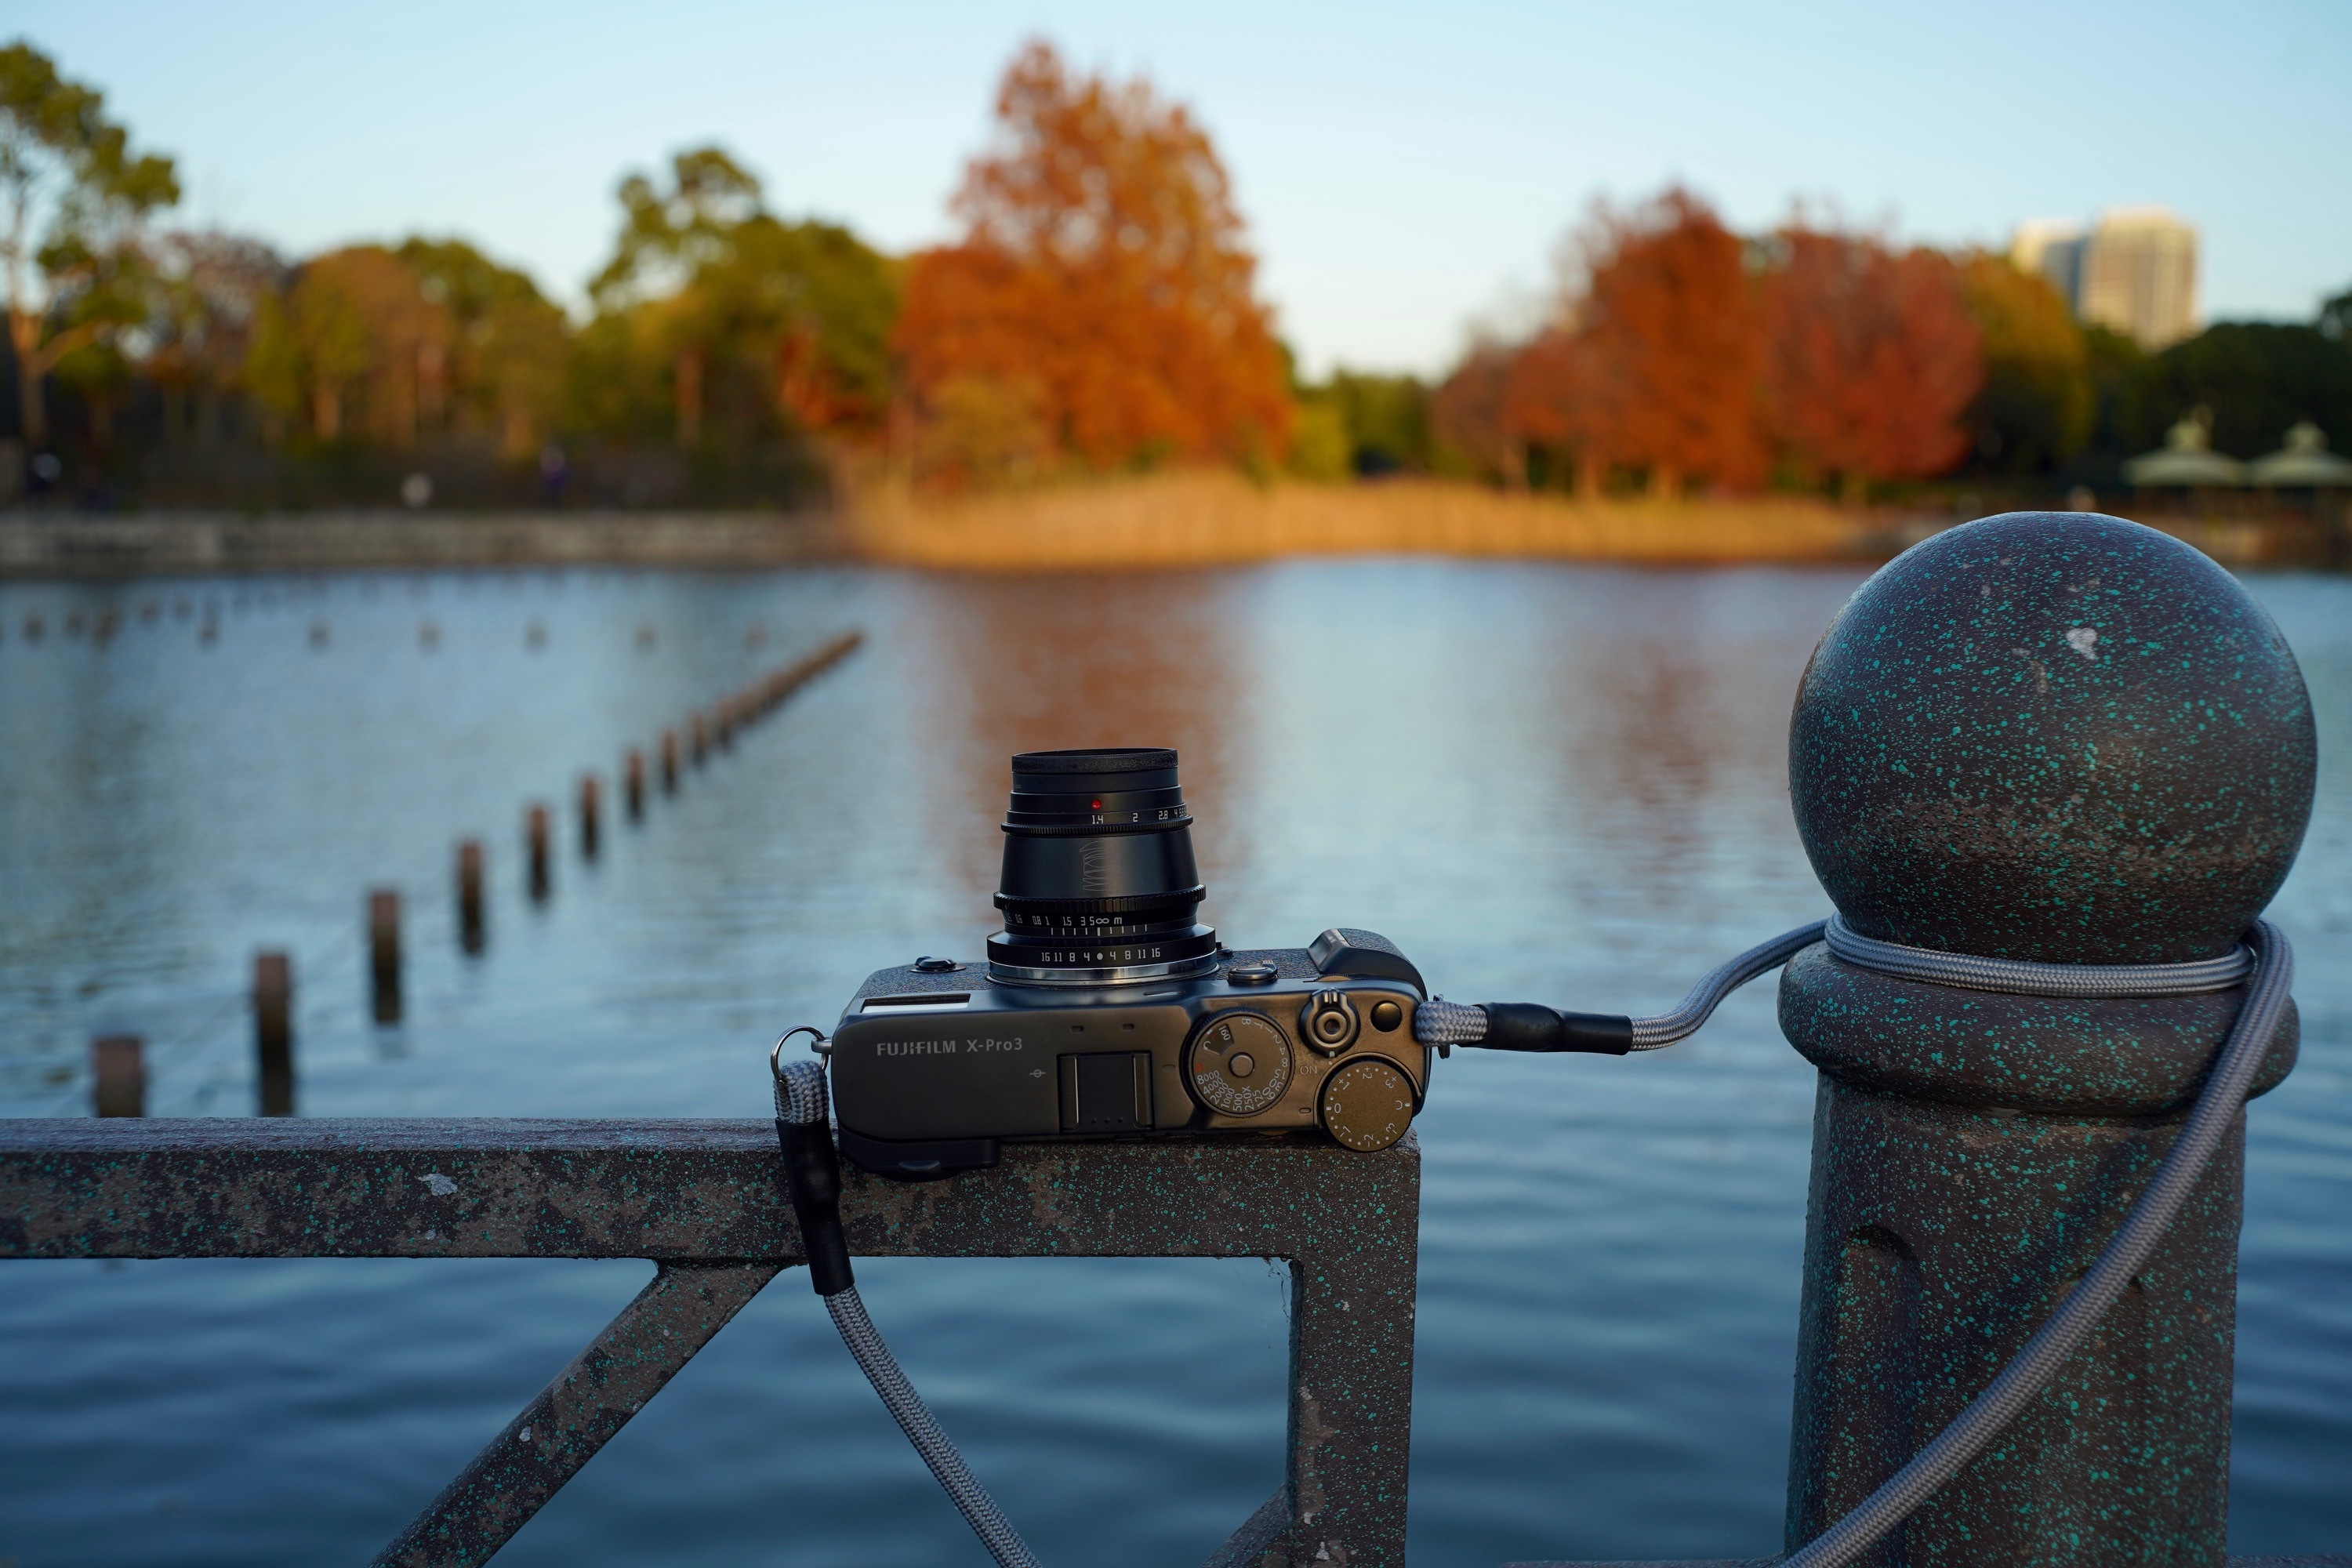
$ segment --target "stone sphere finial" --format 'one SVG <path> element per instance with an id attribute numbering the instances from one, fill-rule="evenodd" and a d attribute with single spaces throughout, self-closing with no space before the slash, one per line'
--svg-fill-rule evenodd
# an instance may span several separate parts
<path id="1" fill-rule="evenodd" d="M 1838 613 L 1807 665 L 1791 715 L 1790 779 L 1796 821 L 1815 872 L 1850 924 L 1869 937 L 1947 951 L 2057 963 L 2179 963 L 2222 953 L 2268 903 L 2291 867 L 2311 814 L 2316 759 L 2313 713 L 2299 669 L 2276 626 L 2238 582 L 2200 552 L 2151 528 L 2096 514 L 2015 512 L 1954 528 L 1905 552 L 1872 576 Z"/>

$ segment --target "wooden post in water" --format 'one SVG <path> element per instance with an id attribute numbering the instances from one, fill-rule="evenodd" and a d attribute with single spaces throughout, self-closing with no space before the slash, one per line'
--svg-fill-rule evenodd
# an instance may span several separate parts
<path id="1" fill-rule="evenodd" d="M 641 749 L 632 747 L 626 754 L 625 769 L 625 797 L 626 813 L 632 822 L 641 821 L 644 815 L 646 778 L 645 757 Z"/>
<path id="2" fill-rule="evenodd" d="M 263 1116 L 292 1116 L 294 1109 L 293 1036 L 290 960 L 285 952 L 267 951 L 255 954 L 252 995 L 257 1058 L 257 1113 Z"/>
<path id="3" fill-rule="evenodd" d="M 601 845 L 601 785 L 597 775 L 592 773 L 581 775 L 578 794 L 580 822 L 581 848 L 583 858 L 592 861 L 598 858 Z"/>
<path id="4" fill-rule="evenodd" d="M 536 902 L 545 902 L 551 890 L 550 828 L 548 809 L 543 804 L 533 804 L 529 809 L 527 820 L 527 836 L 530 897 Z"/>
<path id="5" fill-rule="evenodd" d="M 484 897 L 485 858 L 483 847 L 479 839 L 462 840 L 457 850 L 459 936 L 461 950 L 469 956 L 481 954 L 487 946 Z"/>
<path id="6" fill-rule="evenodd" d="M 677 792 L 678 778 L 678 747 L 677 732 L 673 730 L 666 730 L 661 738 L 660 759 L 661 787 L 664 793 L 673 795 Z"/>
<path id="7" fill-rule="evenodd" d="M 100 1117 L 143 1117 L 146 1079 L 143 1059 L 143 1040 L 140 1036 L 100 1036 L 92 1041 L 93 1112 Z"/>
<path id="8" fill-rule="evenodd" d="M 689 728 L 689 760 L 693 766 L 702 766 L 708 752 L 708 734 L 705 717 L 699 712 L 691 715 Z"/>
<path id="9" fill-rule="evenodd" d="M 734 717 L 731 702 L 723 699 L 713 710 L 715 736 L 717 743 L 721 749 L 731 750 L 733 742 Z"/>
<path id="10" fill-rule="evenodd" d="M 396 889 L 380 889 L 370 891 L 367 906 L 373 1018 L 379 1024 L 397 1023 L 402 1016 L 402 964 L 400 926 L 400 899 Z"/>

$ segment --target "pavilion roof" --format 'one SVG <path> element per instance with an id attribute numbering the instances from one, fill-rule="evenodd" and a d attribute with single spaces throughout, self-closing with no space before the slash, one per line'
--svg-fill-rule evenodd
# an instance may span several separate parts
<path id="1" fill-rule="evenodd" d="M 2303 420 L 2287 431 L 2282 449 L 2248 464 L 2249 480 L 2254 485 L 2277 488 L 2317 488 L 2352 486 L 2352 460 L 2328 452 L 2326 436 L 2315 424 Z"/>
<path id="2" fill-rule="evenodd" d="M 2127 460 L 2122 466 L 2123 478 L 2135 487 L 2225 487 L 2244 483 L 2244 466 L 2233 458 L 2210 450 L 2207 422 L 2193 416 L 2179 421 L 2169 428 L 2165 447 Z"/>

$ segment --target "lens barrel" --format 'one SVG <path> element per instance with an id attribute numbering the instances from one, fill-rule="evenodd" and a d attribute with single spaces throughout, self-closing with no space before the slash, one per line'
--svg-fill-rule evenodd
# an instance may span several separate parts
<path id="1" fill-rule="evenodd" d="M 1174 751 L 1157 747 L 1027 752 L 1012 758 L 1013 783 L 997 905 L 1004 928 L 987 943 L 992 978 L 1009 984 L 1080 985 L 1128 984 L 1200 973 L 1214 968 L 1219 945 L 1213 931 L 1193 921 L 1203 893 L 1195 865 Z"/>

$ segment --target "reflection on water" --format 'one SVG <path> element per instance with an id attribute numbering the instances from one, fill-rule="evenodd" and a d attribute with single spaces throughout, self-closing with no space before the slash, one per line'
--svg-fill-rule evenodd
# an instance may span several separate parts
<path id="1" fill-rule="evenodd" d="M 1186 798 L 1197 816 L 1239 820 L 1223 809 L 1231 795 L 1234 745 L 1257 697 L 1244 592 L 1234 574 L 1174 573 L 1154 577 L 999 577 L 920 580 L 909 620 L 916 657 L 940 675 L 921 692 L 922 721 L 940 738 L 922 781 L 942 802 L 933 819 L 945 836 L 938 849 L 978 894 L 974 910 L 984 911 L 996 885 L 1011 756 L 1023 752 L 1083 746 L 1173 746 L 1180 753 Z M 1200 846 L 1205 876 L 1214 876 L 1240 842 L 1231 837 Z"/>
<path id="2" fill-rule="evenodd" d="M 1653 1010 L 1719 956 L 1822 910 L 1787 814 L 1785 713 L 1806 655 L 1859 574 L 1830 569 L 1692 573 L 1371 560 L 1148 577 L 549 573 L 0 586 L 0 1111 L 79 1110 L 89 1036 L 121 1027 L 150 1038 L 160 1112 L 237 1115 L 253 1102 L 244 984 L 256 948 L 291 950 L 305 1114 L 763 1114 L 762 1047 L 789 1024 L 828 1018 L 866 971 L 927 952 L 976 956 L 991 919 L 1008 754 L 1026 748 L 1148 742 L 1181 748 L 1213 924 L 1237 944 L 1300 943 L 1333 922 L 1384 931 L 1450 995 Z M 1778 1544 L 1811 1087 L 1759 989 L 1676 1050 L 1627 1061 L 1462 1053 L 1440 1067 L 1427 1116 L 1413 1472 L 1413 1561 L 1759 1555 Z M 0 1553 L 30 1563 L 316 1563 L 372 1552 L 637 1288 L 640 1264 L 337 1262 L 0 1266 Z M 1280 1479 L 1281 1283 L 1258 1262 L 881 1260 L 860 1269 L 877 1320 L 1046 1563 L 1196 1563 Z M 2352 584 L 2282 576 L 2256 582 L 2305 661 L 2320 710 L 2323 782 L 2312 837 L 2274 911 L 2299 942 L 2304 1064 L 2252 1112 L 2232 1526 L 2238 1552 L 2336 1551 L 2352 1542 Z M 936 1564 L 980 1559 L 795 1279 L 765 1293 L 506 1552 L 501 1563 L 740 1563 Z M 583 864 L 566 810 L 574 781 L 763 668 L 854 623 L 869 644 Z M 361 899 L 376 884 L 408 895 L 404 1019 L 368 1021 Z M 487 952 L 460 951 L 449 873 L 464 836 L 490 847 Z M 522 810 L 554 804 L 566 849 L 544 907 L 520 885 Z"/>

